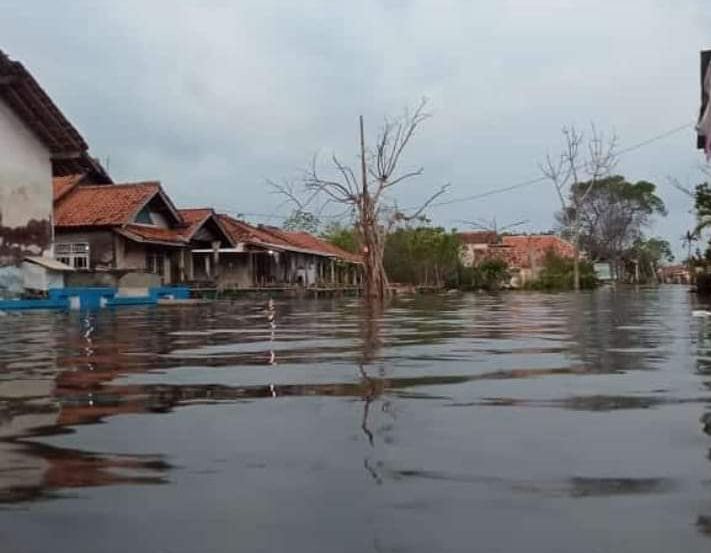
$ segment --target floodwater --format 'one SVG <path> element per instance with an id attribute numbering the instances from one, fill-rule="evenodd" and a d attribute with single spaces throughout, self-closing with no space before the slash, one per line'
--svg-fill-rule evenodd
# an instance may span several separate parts
<path id="1" fill-rule="evenodd" d="M 692 317 L 695 299 L 683 286 L 652 289 L 603 290 L 582 294 L 526 294 L 432 296 L 399 299 L 382 312 L 367 312 L 353 299 L 220 302 L 204 306 L 125 309 L 95 313 L 8 313 L 0 317 L 0 551 L 5 552 L 386 552 L 626 552 L 709 551 L 711 540 L 711 319 Z"/>

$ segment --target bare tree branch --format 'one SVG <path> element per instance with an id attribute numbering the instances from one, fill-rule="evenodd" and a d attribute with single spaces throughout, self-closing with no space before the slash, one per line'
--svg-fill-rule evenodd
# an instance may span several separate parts
<path id="1" fill-rule="evenodd" d="M 423 174 L 423 168 L 398 172 L 404 152 L 419 127 L 430 116 L 425 110 L 428 100 L 423 98 L 413 111 L 406 110 L 399 118 L 385 120 L 372 150 L 366 150 L 362 116 L 360 120 L 360 177 L 334 154 L 331 158 L 333 176 L 322 176 L 318 170 L 318 156 L 314 156 L 310 166 L 303 174 L 301 182 L 302 193 L 308 197 L 303 202 L 300 193 L 289 184 L 272 186 L 301 209 L 316 201 L 321 201 L 320 214 L 327 205 L 339 204 L 347 208 L 344 212 L 354 217 L 365 267 L 365 280 L 366 296 L 380 300 L 388 293 L 387 280 L 383 260 L 386 235 L 391 225 L 395 222 L 414 220 L 421 217 L 427 207 L 447 190 L 448 185 L 441 187 L 410 215 L 386 204 L 385 198 L 388 191 Z M 370 175 L 372 184 L 367 181 Z"/>
<path id="2" fill-rule="evenodd" d="M 564 145 L 560 158 L 557 163 L 548 155 L 539 168 L 544 176 L 553 183 L 562 208 L 561 220 L 570 230 L 575 250 L 574 267 L 575 288 L 579 290 L 579 247 L 581 219 L 581 206 L 591 192 L 599 180 L 611 174 L 617 162 L 617 137 L 614 133 L 608 140 L 592 123 L 589 137 L 586 142 L 585 135 L 573 126 L 564 126 L 562 130 Z M 582 191 L 582 183 L 587 183 Z M 584 146 L 586 151 L 580 151 Z"/>
<path id="3" fill-rule="evenodd" d="M 398 209 L 394 210 L 392 218 L 393 222 L 406 222 L 414 220 L 421 216 L 427 207 L 439 197 L 445 193 L 446 193 L 450 186 L 450 184 L 445 184 L 440 187 L 440 189 L 423 202 L 423 204 L 412 213 L 408 215 Z"/>

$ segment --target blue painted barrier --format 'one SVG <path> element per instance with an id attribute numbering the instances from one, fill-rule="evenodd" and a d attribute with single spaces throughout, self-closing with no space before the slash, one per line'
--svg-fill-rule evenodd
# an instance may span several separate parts
<path id="1" fill-rule="evenodd" d="M 49 299 L 20 299 L 16 300 L 0 300 L 0 311 L 28 310 L 33 309 L 64 309 L 68 307 L 68 302 L 66 301 Z"/>
<path id="2" fill-rule="evenodd" d="M 148 289 L 148 295 L 128 297 L 122 296 L 116 297 L 118 289 L 109 287 L 81 287 L 57 289 L 50 289 L 48 293 L 48 299 L 27 299 L 0 301 L 0 311 L 39 309 L 67 309 L 74 307 L 83 310 L 96 310 L 106 307 L 112 307 L 146 305 L 156 305 L 159 299 L 188 299 L 190 295 L 190 288 L 183 286 L 162 286 Z M 76 304 L 72 306 L 73 297 Z"/>

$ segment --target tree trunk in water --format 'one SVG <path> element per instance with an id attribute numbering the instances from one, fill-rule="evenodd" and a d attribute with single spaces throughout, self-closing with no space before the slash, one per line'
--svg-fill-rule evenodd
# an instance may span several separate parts
<path id="1" fill-rule="evenodd" d="M 383 262 L 384 246 L 384 236 L 378 224 L 377 216 L 373 211 L 371 199 L 365 196 L 363 203 L 360 226 L 365 251 L 364 286 L 365 297 L 371 300 L 382 300 L 387 296 L 388 284 Z"/>
<path id="2" fill-rule="evenodd" d="M 383 301 L 388 294 L 388 284 L 383 262 L 384 252 L 384 234 L 379 226 L 378 215 L 368 188 L 368 176 L 366 164 L 366 158 L 363 117 L 360 116 L 361 167 L 362 189 L 359 209 L 360 227 L 365 255 L 364 266 L 364 294 L 368 301 Z"/>
<path id="3" fill-rule="evenodd" d="M 579 292 L 580 288 L 580 281 L 579 258 L 579 231 L 576 227 L 574 238 L 574 261 L 573 265 L 574 275 L 574 290 Z"/>

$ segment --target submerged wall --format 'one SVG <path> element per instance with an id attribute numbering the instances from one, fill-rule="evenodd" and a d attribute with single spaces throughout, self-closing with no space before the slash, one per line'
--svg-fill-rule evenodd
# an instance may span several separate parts
<path id="1" fill-rule="evenodd" d="M 52 240 L 52 169 L 49 151 L 21 121 L 4 102 L 0 99 L 0 296 L 20 291 L 22 286 L 22 275 L 20 264 L 25 255 L 40 255 L 50 252 Z"/>

